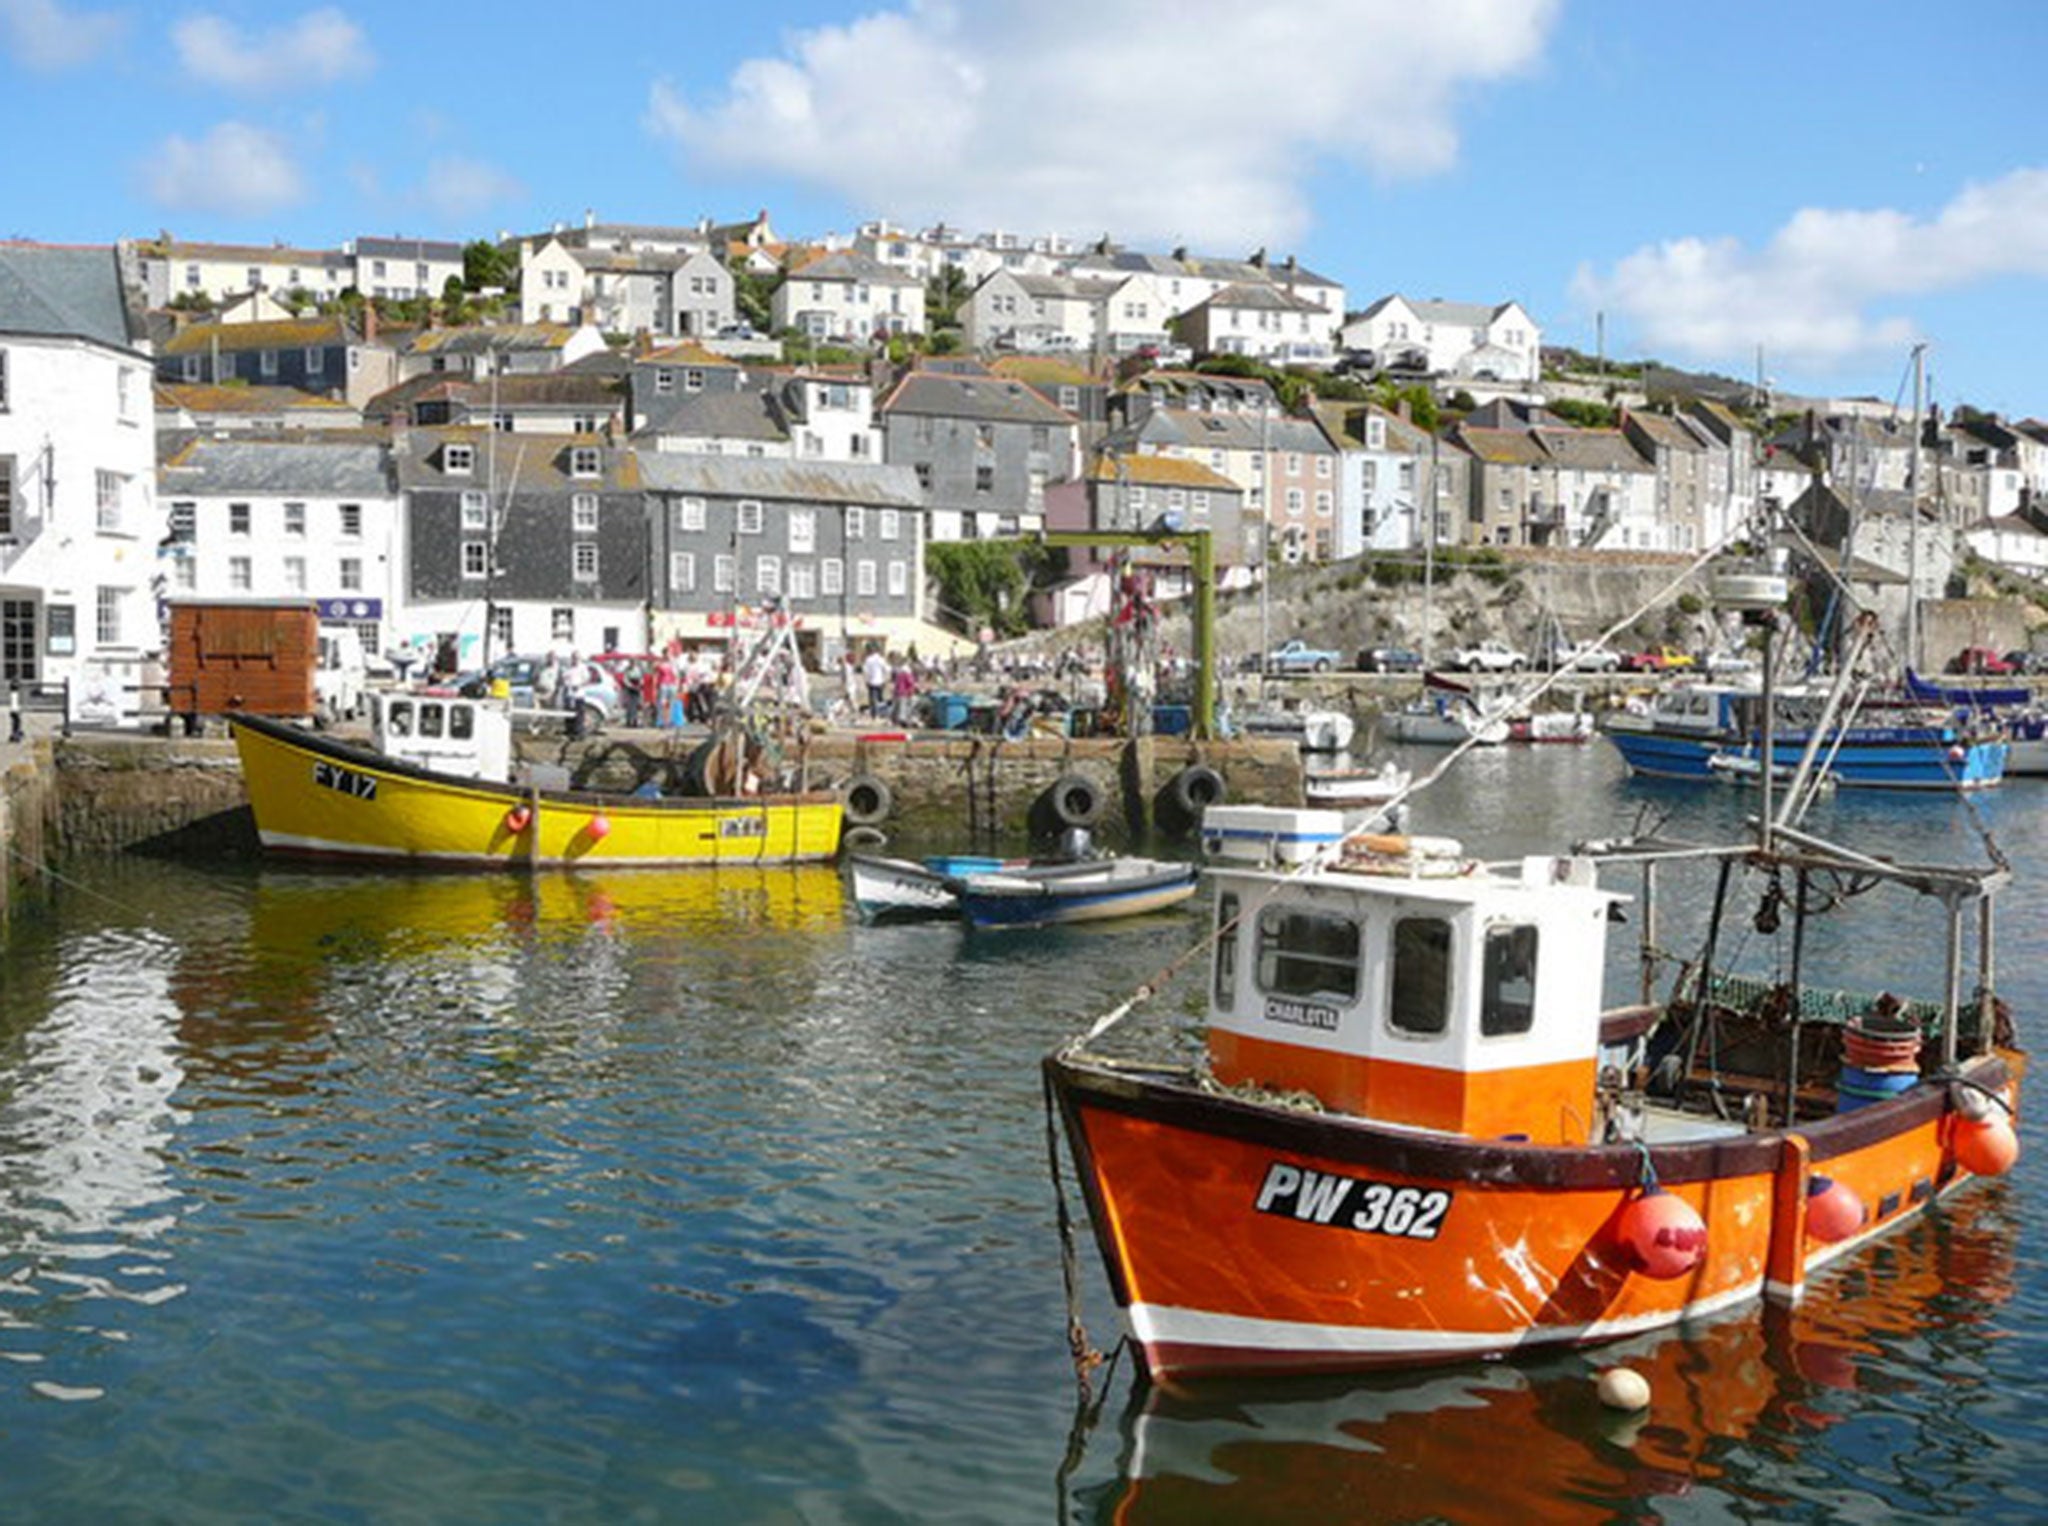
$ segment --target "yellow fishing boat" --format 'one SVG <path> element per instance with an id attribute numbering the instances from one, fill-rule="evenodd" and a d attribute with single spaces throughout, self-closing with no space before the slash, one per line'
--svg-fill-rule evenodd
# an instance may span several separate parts
<path id="1" fill-rule="evenodd" d="M 317 859 L 398 862 L 437 868 L 631 868 L 824 860 L 837 853 L 842 819 L 840 799 L 828 792 L 643 797 L 534 786 L 509 780 L 509 721 L 488 702 L 437 696 L 380 696 L 372 727 L 377 745 L 365 748 L 269 719 L 238 714 L 230 717 L 259 838 L 268 853 Z"/>

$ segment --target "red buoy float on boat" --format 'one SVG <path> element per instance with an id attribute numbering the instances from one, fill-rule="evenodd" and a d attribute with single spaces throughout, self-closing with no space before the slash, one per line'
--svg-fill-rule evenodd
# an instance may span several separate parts
<path id="1" fill-rule="evenodd" d="M 592 840 L 601 840 L 607 836 L 611 829 L 611 823 L 607 815 L 599 812 L 590 819 L 587 829 Z"/>
<path id="2" fill-rule="evenodd" d="M 1855 1192 L 1844 1184 L 1826 1176 L 1816 1174 L 1809 1179 L 1807 1190 L 1806 1230 L 1809 1238 L 1827 1244 L 1839 1243 L 1859 1231 L 1865 1222 L 1865 1206 Z"/>
<path id="3" fill-rule="evenodd" d="M 1653 1185 L 1623 1209 L 1616 1229 L 1634 1264 L 1634 1270 L 1658 1279 L 1674 1279 L 1693 1270 L 1702 1261 L 1706 1247 L 1706 1228 L 1698 1213 L 1687 1202 Z"/>
<path id="4" fill-rule="evenodd" d="M 2017 1133 L 2010 1121 L 1996 1113 L 1978 1119 L 1958 1118 L 1954 1126 L 1953 1149 L 1957 1163 L 1974 1175 L 1991 1176 L 2003 1174 L 2016 1160 L 2019 1148 Z"/>
<path id="5" fill-rule="evenodd" d="M 532 821 L 532 811 L 529 805 L 522 803 L 513 806 L 507 811 L 504 821 L 506 829 L 513 834 L 523 833 Z"/>

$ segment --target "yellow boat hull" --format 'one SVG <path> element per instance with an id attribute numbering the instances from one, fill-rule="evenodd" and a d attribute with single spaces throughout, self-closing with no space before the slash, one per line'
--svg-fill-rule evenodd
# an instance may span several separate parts
<path id="1" fill-rule="evenodd" d="M 783 863 L 832 858 L 839 847 L 841 802 L 829 793 L 720 798 L 645 798 L 572 791 L 542 791 L 431 774 L 362 749 L 259 718 L 238 717 L 233 728 L 257 830 L 266 852 L 299 857 L 401 862 L 444 868 L 670 867 L 732 863 Z"/>

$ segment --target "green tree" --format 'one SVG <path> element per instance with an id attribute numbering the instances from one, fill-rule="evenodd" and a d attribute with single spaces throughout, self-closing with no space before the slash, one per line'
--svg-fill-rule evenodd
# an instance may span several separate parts
<path id="1" fill-rule="evenodd" d="M 750 271 L 736 265 L 731 271 L 734 285 L 734 303 L 736 316 L 763 334 L 770 332 L 772 321 L 772 298 L 782 279 L 780 275 Z"/>
<path id="2" fill-rule="evenodd" d="M 960 267 L 948 264 L 926 283 L 926 306 L 927 326 L 933 328 L 957 326 L 959 309 L 968 296 L 968 287 L 964 271 Z"/>
<path id="3" fill-rule="evenodd" d="M 492 286 L 510 291 L 517 287 L 520 273 L 516 254 L 486 240 L 477 239 L 464 246 L 462 284 L 472 293 Z"/>
<path id="4" fill-rule="evenodd" d="M 969 631 L 988 625 L 1002 635 L 1014 635 L 1026 629 L 1025 596 L 1032 582 L 1027 568 L 1029 548 L 1017 543 L 981 541 L 937 543 L 926 547 L 927 574 L 933 582 L 940 611 Z"/>

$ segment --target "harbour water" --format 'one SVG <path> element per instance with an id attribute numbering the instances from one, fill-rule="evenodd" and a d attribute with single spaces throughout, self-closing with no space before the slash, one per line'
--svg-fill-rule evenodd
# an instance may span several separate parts
<path id="1" fill-rule="evenodd" d="M 23 1521 L 619 1522 L 1880 1520 L 1903 1514 L 2019 1521 L 2048 1517 L 2041 1131 L 2029 1122 L 2016 1170 L 1823 1276 L 1801 1306 L 1591 1353 L 1340 1382 L 1152 1392 L 1120 1357 L 1095 1375 L 1100 1408 L 1077 1407 L 1037 1058 L 1191 942 L 1205 911 L 1039 934 L 856 925 L 829 868 L 523 879 L 353 876 L 116 860 L 72 872 L 52 909 L 17 926 L 0 967 L 0 1514 Z M 1714 836 L 1755 803 L 1744 791 L 1637 786 L 1602 746 L 1476 753 L 1417 805 L 1413 825 L 1503 857 L 1665 816 L 1671 833 Z M 1816 808 L 1816 828 L 1906 858 L 1976 861 L 1974 809 L 2018 870 L 2002 909 L 2001 988 L 2038 1049 L 2048 1003 L 2048 790 L 2022 779 L 1973 803 L 1845 794 Z M 1874 943 L 1817 938 L 1813 959 L 1866 984 L 1931 995 L 1940 950 L 1899 926 Z M 1651 1376 L 1653 1407 L 1632 1420 L 1600 1411 L 1588 1375 L 1621 1357 Z M 1106 1349 L 1118 1327 L 1090 1245 L 1079 1245 L 1085 1328 Z M 1629 993 L 1633 929 L 1617 929 L 1613 995 Z"/>

